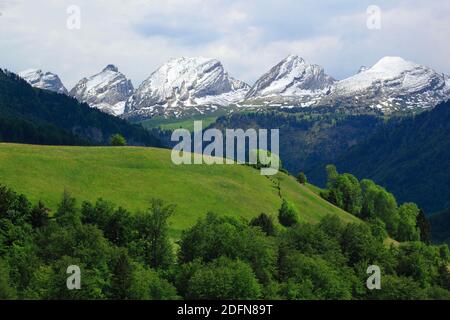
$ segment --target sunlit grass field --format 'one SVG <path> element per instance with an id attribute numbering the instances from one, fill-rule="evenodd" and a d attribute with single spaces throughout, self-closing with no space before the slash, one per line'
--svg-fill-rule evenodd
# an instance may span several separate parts
<path id="1" fill-rule="evenodd" d="M 176 205 L 176 212 L 170 221 L 172 237 L 178 238 L 183 229 L 188 228 L 209 211 L 224 215 L 228 215 L 250 219 L 263 212 L 276 216 L 282 201 L 277 186 L 279 180 L 281 190 L 281 196 L 292 202 L 298 211 L 301 220 L 307 222 L 316 222 L 322 217 L 329 214 L 336 214 L 346 221 L 358 221 L 355 217 L 334 206 L 320 198 L 311 186 L 306 187 L 298 184 L 294 178 L 283 173 L 270 178 L 260 175 L 259 171 L 248 166 L 238 165 L 185 165 L 177 166 L 171 163 L 171 150 L 139 147 L 56 147 L 10 144 L 0 144 L 0 183 L 26 195 L 33 202 L 41 200 L 54 211 L 65 189 L 80 202 L 84 200 L 94 201 L 101 198 L 131 211 L 146 210 L 150 198 L 159 198 Z"/>

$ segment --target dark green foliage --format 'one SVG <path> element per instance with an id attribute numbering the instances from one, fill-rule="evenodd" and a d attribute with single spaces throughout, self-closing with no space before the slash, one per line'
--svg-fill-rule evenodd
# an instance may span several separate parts
<path id="1" fill-rule="evenodd" d="M 326 233 L 329 229 L 324 230 L 321 228 L 326 228 L 326 224 L 322 225 L 315 225 L 302 223 L 286 230 L 280 237 L 281 242 L 280 249 L 280 259 L 283 259 L 293 249 L 308 255 L 315 256 L 319 256 L 328 261 L 340 265 L 345 264 L 345 258 L 340 249 L 339 243 L 336 238 L 341 238 L 341 230 L 339 230 L 339 234 L 334 234 L 331 236 Z"/>
<path id="2" fill-rule="evenodd" d="M 278 215 L 279 222 L 284 226 L 286 227 L 290 227 L 298 223 L 298 214 L 292 204 L 283 199 L 283 201 L 280 209 Z"/>
<path id="3" fill-rule="evenodd" d="M 185 263 L 200 259 L 205 262 L 209 262 L 223 256 L 233 259 L 238 259 L 248 262 L 252 267 L 261 283 L 266 284 L 270 282 L 275 272 L 275 268 L 277 256 L 277 248 L 274 240 L 268 237 L 258 228 L 249 227 L 248 224 L 229 217 L 219 217 L 214 214 L 208 214 L 206 218 L 201 220 L 193 227 L 190 230 L 183 232 L 180 243 L 180 261 Z"/>
<path id="4" fill-rule="evenodd" d="M 257 217 L 253 219 L 250 223 L 250 225 L 256 227 L 260 227 L 261 229 L 266 235 L 271 236 L 275 236 L 276 232 L 276 229 L 274 223 L 273 218 L 264 213 L 262 213 Z"/>
<path id="5" fill-rule="evenodd" d="M 398 212 L 398 206 L 395 197 L 380 186 L 376 185 L 372 180 L 361 180 L 362 195 L 363 199 L 362 203 L 361 216 L 366 219 L 373 219 L 378 218 L 383 221 L 386 225 L 387 230 L 389 234 L 395 237 L 397 233 L 400 219 Z"/>
<path id="6" fill-rule="evenodd" d="M 0 300 L 11 300 L 16 298 L 16 289 L 12 286 L 12 282 L 10 278 L 10 269 L 8 264 L 4 261 L 0 259 Z"/>
<path id="7" fill-rule="evenodd" d="M 123 136 L 119 134 L 114 134 L 116 135 L 111 136 L 110 141 L 110 145 L 113 146 L 126 146 L 127 144 L 126 140 Z"/>
<path id="8" fill-rule="evenodd" d="M 174 261 L 173 249 L 169 237 L 168 219 L 174 213 L 175 207 L 171 205 L 166 205 L 163 201 L 156 199 L 152 199 L 148 211 L 136 214 L 134 227 L 138 234 L 139 241 L 134 243 L 137 245 L 133 247 L 133 252 L 139 252 L 139 254 L 145 257 L 144 262 L 146 264 L 153 268 L 165 268 L 171 265 Z"/>
<path id="9" fill-rule="evenodd" d="M 439 284 L 442 279 L 441 270 L 443 266 L 447 267 L 449 262 L 448 247 L 438 247 L 428 246 L 420 242 L 413 242 L 401 246 L 399 252 L 397 270 L 397 274 L 408 277 L 410 277 L 425 287 L 429 284 Z"/>
<path id="10" fill-rule="evenodd" d="M 307 178 L 304 172 L 300 172 L 297 177 L 297 180 L 300 184 L 305 185 L 306 185 L 307 181 Z"/>
<path id="11" fill-rule="evenodd" d="M 293 252 L 284 259 L 283 272 L 286 281 L 300 284 L 301 287 L 309 287 L 310 291 L 310 299 L 341 300 L 352 298 L 352 283 L 345 273 L 343 275 L 341 268 L 336 267 L 319 257 L 313 256 L 307 256 L 298 252 Z"/>
<path id="12" fill-rule="evenodd" d="M 429 220 L 422 209 L 419 209 L 419 214 L 417 218 L 417 228 L 419 229 L 420 235 L 420 241 L 425 242 L 423 243 L 430 244 L 431 242 L 431 225 Z"/>
<path id="13" fill-rule="evenodd" d="M 398 210 L 399 214 L 399 224 L 397 234 L 397 239 L 400 241 L 420 241 L 420 231 L 417 225 L 417 221 L 419 214 L 420 210 L 415 203 L 406 203 L 400 206 Z"/>
<path id="14" fill-rule="evenodd" d="M 50 209 L 46 207 L 43 203 L 43 202 L 39 201 L 37 205 L 33 207 L 32 211 L 31 209 L 30 217 L 28 222 L 35 228 L 40 228 L 45 226 L 48 224 L 50 217 Z"/>
<path id="15" fill-rule="evenodd" d="M 450 245 L 450 208 L 437 214 L 431 215 L 430 218 L 431 229 L 433 241 L 442 243 L 446 243 Z"/>
<path id="16" fill-rule="evenodd" d="M 133 266 L 133 270 L 130 289 L 129 290 L 129 299 L 136 300 L 175 300 L 179 299 L 176 289 L 173 285 L 163 278 L 155 271 L 139 263 L 135 263 Z"/>
<path id="17" fill-rule="evenodd" d="M 251 267 L 247 264 L 241 261 L 235 261 L 222 257 L 211 262 L 195 271 L 189 281 L 186 295 L 186 299 L 205 300 L 255 300 L 261 297 L 261 287 L 256 278 Z"/>
<path id="18" fill-rule="evenodd" d="M 0 142 L 13 142 L 54 145 L 108 145 L 110 137 L 114 134 L 118 133 L 125 137 L 131 145 L 161 146 L 160 141 L 142 127 L 130 124 L 124 120 L 104 113 L 85 104 L 81 104 L 75 99 L 65 95 L 33 88 L 21 78 L 14 74 L 0 69 Z"/>
<path id="19" fill-rule="evenodd" d="M 361 211 L 362 203 L 362 194 L 361 187 L 358 180 L 353 175 L 349 174 L 338 174 L 336 168 L 332 165 L 327 166 L 328 182 L 328 193 L 327 200 L 346 211 L 356 215 Z"/>
<path id="20" fill-rule="evenodd" d="M 338 167 L 359 177 L 367 177 L 384 186 L 401 202 L 413 201 L 428 212 L 437 212 L 450 207 L 450 160 L 450 108 L 450 100 L 427 112 L 410 117 L 394 117 L 384 125 L 375 133 L 343 154 L 335 163 Z"/>
<path id="21" fill-rule="evenodd" d="M 382 285 L 382 290 L 373 290 L 370 295 L 370 299 L 383 300 L 423 300 L 426 298 L 426 294 L 419 284 L 412 279 L 407 277 L 400 277 L 393 275 L 388 275 L 383 278 Z"/>
<path id="22" fill-rule="evenodd" d="M 317 224 L 298 223 L 269 236 L 263 230 L 272 225 L 269 216 L 263 214 L 252 222 L 209 214 L 183 233 L 179 245 L 179 255 L 176 262 L 167 234 L 167 218 L 171 216 L 174 208 L 154 199 L 147 213 L 132 214 L 101 199 L 94 204 L 84 202 L 80 209 L 73 198 L 65 192 L 54 218 L 49 218 L 48 209 L 41 203 L 33 207 L 25 198 L 0 185 L 0 299 L 248 299 L 450 299 L 450 274 L 448 268 L 450 253 L 447 246 L 432 246 L 419 242 L 410 242 L 389 248 L 383 244 L 383 222 L 378 218 L 369 223 L 345 224 L 337 216 L 328 216 Z M 382 290 L 369 291 L 365 286 L 368 266 L 374 264 L 380 266 L 382 273 Z M 78 265 L 81 270 L 81 290 L 67 290 L 67 266 Z M 407 215 L 416 209 L 408 203 L 402 210 L 408 209 Z"/>
<path id="23" fill-rule="evenodd" d="M 112 262 L 112 270 L 111 291 L 111 295 L 113 299 L 120 300 L 128 299 L 130 295 L 130 291 L 132 284 L 133 270 L 132 261 L 128 254 L 126 250 L 118 249 L 116 258 Z"/>
<path id="24" fill-rule="evenodd" d="M 81 216 L 79 212 L 76 207 L 76 202 L 75 198 L 71 197 L 68 191 L 65 191 L 63 195 L 62 199 L 55 214 L 56 221 L 63 226 L 73 226 L 81 224 Z"/>
<path id="25" fill-rule="evenodd" d="M 420 210 L 415 203 L 405 203 L 399 207 L 394 196 L 383 188 L 367 178 L 359 182 L 357 178 L 349 174 L 339 174 L 334 165 L 328 165 L 326 168 L 328 180 L 327 185 L 328 190 L 322 191 L 322 197 L 323 197 L 337 206 L 369 222 L 373 232 L 379 240 L 384 240 L 388 234 L 392 237 L 400 241 L 416 241 L 420 240 L 422 227 L 425 238 L 428 231 L 423 215 L 420 221 Z"/>
<path id="26" fill-rule="evenodd" d="M 386 224 L 379 218 L 375 218 L 368 221 L 369 222 L 372 234 L 380 241 L 384 241 L 388 236 L 388 234 L 386 230 Z"/>
<path id="27" fill-rule="evenodd" d="M 345 228 L 342 237 L 341 244 L 343 249 L 343 253 L 347 259 L 349 266 L 356 266 L 359 264 L 367 265 L 368 266 L 373 264 L 378 265 L 384 265 L 385 268 L 391 268 L 388 259 L 386 259 L 387 253 L 385 252 L 383 242 L 377 240 L 377 238 L 373 235 L 369 226 L 365 224 L 348 224 Z"/>

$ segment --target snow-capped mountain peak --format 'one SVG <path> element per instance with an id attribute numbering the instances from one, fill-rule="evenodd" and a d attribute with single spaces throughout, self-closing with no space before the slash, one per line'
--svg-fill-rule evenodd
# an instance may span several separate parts
<path id="1" fill-rule="evenodd" d="M 384 57 L 377 62 L 374 66 L 346 79 L 337 82 L 333 90 L 332 98 L 349 103 L 359 105 L 364 104 L 370 107 L 375 108 L 387 113 L 394 111 L 403 110 L 413 108 L 426 108 L 433 107 L 438 103 L 450 97 L 450 88 L 446 83 L 445 76 L 428 67 L 408 61 L 400 57 Z"/>
<path id="2" fill-rule="evenodd" d="M 368 68 L 365 66 L 361 66 L 358 71 L 357 73 L 359 74 L 360 73 L 367 71 Z"/>
<path id="3" fill-rule="evenodd" d="M 101 72 L 88 78 L 84 78 L 70 91 L 70 95 L 82 102 L 88 103 L 92 107 L 97 108 L 105 112 L 115 115 L 122 115 L 124 112 L 126 102 L 131 95 L 133 94 L 134 90 L 132 83 L 119 70 L 115 65 L 110 64 L 104 68 Z"/>
<path id="4" fill-rule="evenodd" d="M 118 67 L 112 64 L 110 64 L 108 65 L 104 68 L 102 72 L 109 71 L 115 72 L 119 72 Z"/>
<path id="5" fill-rule="evenodd" d="M 248 90 L 249 86 L 243 82 L 230 77 L 219 60 L 200 57 L 183 57 L 170 60 L 153 73 L 149 78 L 142 83 L 127 103 L 126 109 L 127 115 L 145 117 L 159 114 L 179 116 L 186 112 L 194 110 L 201 112 L 208 109 L 213 109 L 219 106 L 225 106 L 243 99 Z"/>
<path id="6" fill-rule="evenodd" d="M 39 69 L 29 69 L 18 73 L 18 75 L 34 87 L 41 89 L 48 90 L 62 94 L 68 94 L 67 90 L 64 86 L 60 79 L 56 74 L 49 72 L 44 72 Z"/>
<path id="7" fill-rule="evenodd" d="M 297 55 L 290 55 L 275 66 L 260 78 L 251 89 L 247 95 L 247 99 L 266 97 L 275 97 L 312 96 L 324 90 L 328 90 L 330 86 L 334 83 L 334 79 L 324 73 L 324 69 L 320 66 L 312 64 L 308 64 L 304 59 Z"/>

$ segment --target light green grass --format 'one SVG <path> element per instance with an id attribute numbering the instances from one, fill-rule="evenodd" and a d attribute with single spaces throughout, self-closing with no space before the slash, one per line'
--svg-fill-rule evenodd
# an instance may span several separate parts
<path id="1" fill-rule="evenodd" d="M 302 221 L 316 222 L 322 217 L 329 214 L 337 214 L 346 221 L 359 221 L 355 217 L 330 204 L 322 199 L 310 189 L 297 183 L 293 177 L 282 174 L 269 178 L 260 175 L 259 171 L 248 166 L 236 165 L 187 165 L 177 166 L 171 163 L 171 150 L 149 148 L 127 147 L 55 147 L 9 144 L 0 144 L 0 184 L 4 184 L 25 195 L 33 202 L 43 200 L 51 209 L 55 209 L 65 189 L 79 200 L 94 201 L 100 197 L 132 211 L 146 209 L 149 199 L 158 198 L 177 205 L 176 213 L 170 221 L 172 234 L 176 238 L 185 229 L 193 225 L 199 217 L 205 216 L 208 211 L 213 211 L 219 214 L 243 217 L 249 219 L 263 212 L 276 216 L 281 203 L 275 181 L 279 180 L 283 197 L 292 202 L 299 212 Z"/>
<path id="2" fill-rule="evenodd" d="M 155 128 L 159 128 L 165 130 L 186 129 L 190 131 L 194 131 L 194 121 L 202 121 L 203 127 L 204 129 L 216 121 L 218 117 L 227 114 L 223 111 L 218 111 L 205 115 L 194 115 L 186 118 L 171 118 L 157 117 L 140 122 L 144 128 L 149 129 Z"/>

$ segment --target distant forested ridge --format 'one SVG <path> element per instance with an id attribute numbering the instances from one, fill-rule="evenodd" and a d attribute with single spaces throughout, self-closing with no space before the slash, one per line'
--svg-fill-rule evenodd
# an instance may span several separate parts
<path id="1" fill-rule="evenodd" d="M 338 159 L 335 163 L 341 170 L 352 173 L 359 177 L 367 177 L 386 187 L 401 201 L 414 201 L 428 213 L 438 212 L 450 206 L 450 101 L 441 104 L 432 110 L 415 116 L 401 119 L 395 118 L 391 120 L 365 141 L 356 145 Z"/>
<path id="2" fill-rule="evenodd" d="M 86 104 L 81 104 L 76 100 L 65 95 L 31 87 L 28 83 L 13 73 L 0 69 L 0 142 L 15 142 L 37 144 L 62 145 L 107 145 L 111 136 L 115 134 L 120 134 L 126 138 L 129 144 L 147 146 L 160 146 L 160 141 L 150 133 L 138 125 L 132 125 L 124 120 L 108 115 L 96 109 L 91 108 Z"/>
<path id="3" fill-rule="evenodd" d="M 440 243 L 446 243 L 450 245 L 450 208 L 436 214 L 430 216 L 431 228 L 434 241 Z"/>
<path id="4" fill-rule="evenodd" d="M 317 113 L 313 110 L 295 110 L 299 111 L 279 112 L 275 111 L 263 112 L 236 113 L 218 118 L 212 126 L 223 130 L 227 128 L 238 128 L 247 129 L 251 128 L 276 129 L 280 129 L 280 156 L 284 167 L 294 175 L 301 171 L 305 172 L 312 183 L 324 186 L 326 179 L 324 172 L 325 165 L 332 163 L 350 147 L 362 141 L 375 132 L 378 127 L 383 123 L 383 119 L 374 115 L 358 115 L 323 113 Z"/>
<path id="5" fill-rule="evenodd" d="M 334 163 L 339 169 L 353 174 L 360 178 L 369 178 L 390 190 L 398 200 L 404 202 L 413 201 L 423 208 L 427 214 L 440 211 L 450 206 L 450 102 L 441 104 L 432 110 L 411 116 L 397 116 L 386 119 L 377 115 L 352 115 L 337 113 L 316 113 L 312 110 L 294 110 L 287 112 L 261 112 L 239 113 L 221 117 L 212 126 L 222 129 L 229 128 L 280 128 L 280 155 L 284 167 L 293 174 L 297 174 L 301 171 L 307 174 L 309 181 L 317 185 L 324 186 L 327 180 L 324 169 L 327 164 Z"/>

